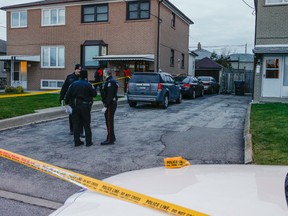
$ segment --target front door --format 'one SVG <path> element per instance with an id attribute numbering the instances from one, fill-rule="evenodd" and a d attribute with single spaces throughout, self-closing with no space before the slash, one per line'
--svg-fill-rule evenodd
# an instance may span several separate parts
<path id="1" fill-rule="evenodd" d="M 281 94 L 281 96 L 285 98 L 286 97 L 288 97 L 288 57 L 287 55 L 284 59 L 284 64 L 283 79 L 283 84 Z"/>
<path id="2" fill-rule="evenodd" d="M 12 72 L 11 86 L 18 87 L 16 86 L 20 86 L 24 88 L 25 89 L 27 89 L 27 62 L 25 61 L 20 61 L 22 62 L 15 61 L 14 64 L 14 71 L 10 71 Z"/>
<path id="3" fill-rule="evenodd" d="M 280 70 L 282 62 L 281 63 L 282 58 L 280 57 L 272 56 L 274 57 L 265 57 L 263 63 L 264 64 L 262 68 L 263 68 L 262 78 L 262 97 L 281 97 L 281 89 L 282 85 L 281 78 L 281 70 Z"/>

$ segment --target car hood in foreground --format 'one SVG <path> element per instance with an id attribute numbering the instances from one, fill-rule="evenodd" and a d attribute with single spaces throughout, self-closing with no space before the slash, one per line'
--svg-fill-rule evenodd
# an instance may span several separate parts
<path id="1" fill-rule="evenodd" d="M 263 216 L 267 215 L 288 216 L 288 211 L 285 193 L 285 180 L 287 176 L 288 166 L 235 165 L 191 165 L 191 166 L 179 169 L 167 169 L 162 167 L 133 171 L 124 173 L 108 178 L 103 181 L 156 198 L 211 215 L 224 216 L 252 216 L 259 215 Z M 97 216 L 107 216 L 111 215 L 120 216 L 133 216 L 137 215 L 142 216 L 168 215 L 162 212 L 99 194 L 88 190 L 84 190 L 73 195 L 66 201 L 65 205 L 50 215 L 53 216 Z"/>

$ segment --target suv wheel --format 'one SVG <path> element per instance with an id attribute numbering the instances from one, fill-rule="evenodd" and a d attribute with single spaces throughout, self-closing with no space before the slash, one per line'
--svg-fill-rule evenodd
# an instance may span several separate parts
<path id="1" fill-rule="evenodd" d="M 132 102 L 130 101 L 128 102 L 130 107 L 136 107 L 137 103 L 138 102 Z"/>
<path id="2" fill-rule="evenodd" d="M 168 95 L 165 95 L 163 102 L 162 101 L 161 106 L 163 109 L 167 109 L 168 108 L 169 100 Z"/>

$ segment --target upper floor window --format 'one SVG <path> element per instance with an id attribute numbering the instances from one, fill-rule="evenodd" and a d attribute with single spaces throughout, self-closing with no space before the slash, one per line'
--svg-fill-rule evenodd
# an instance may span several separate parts
<path id="1" fill-rule="evenodd" d="M 288 4 L 288 0 L 266 0 L 266 5 L 279 4 Z"/>
<path id="2" fill-rule="evenodd" d="M 63 8 L 53 8 L 51 9 L 43 9 L 42 12 L 42 26 L 57 25 L 64 25 L 65 23 L 65 9 Z"/>
<path id="3" fill-rule="evenodd" d="M 88 5 L 82 6 L 82 21 L 83 23 L 90 22 L 104 22 L 108 21 L 108 4 L 99 4 L 97 5 Z"/>
<path id="4" fill-rule="evenodd" d="M 174 67 L 174 51 L 175 53 L 174 49 L 171 49 L 170 54 L 170 66 L 173 67 Z"/>
<path id="5" fill-rule="evenodd" d="M 41 47 L 41 64 L 42 68 L 64 68 L 65 60 L 65 51 L 64 46 L 43 46 L 45 47 Z"/>
<path id="6" fill-rule="evenodd" d="M 127 20 L 148 19 L 150 18 L 150 1 L 133 1 L 131 2 L 127 2 Z"/>
<path id="7" fill-rule="evenodd" d="M 175 28 L 175 20 L 176 18 L 175 13 L 172 12 L 171 17 L 171 27 L 174 28 Z"/>
<path id="8" fill-rule="evenodd" d="M 16 12 L 11 12 L 11 27 L 14 28 L 27 27 L 27 11 L 14 11 Z"/>

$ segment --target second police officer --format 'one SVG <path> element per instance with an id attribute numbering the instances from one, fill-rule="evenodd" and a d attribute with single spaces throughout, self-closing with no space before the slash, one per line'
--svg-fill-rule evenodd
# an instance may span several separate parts
<path id="1" fill-rule="evenodd" d="M 101 145 L 108 145 L 113 144 L 117 140 L 116 139 L 114 131 L 114 115 L 117 108 L 117 103 L 118 97 L 117 99 L 118 84 L 116 80 L 112 77 L 112 72 L 110 69 L 107 73 L 108 76 L 105 82 L 101 91 L 101 95 L 103 104 L 104 106 L 105 116 L 107 131 L 107 137 L 105 141 L 101 142 Z"/>

